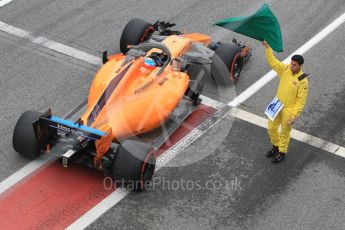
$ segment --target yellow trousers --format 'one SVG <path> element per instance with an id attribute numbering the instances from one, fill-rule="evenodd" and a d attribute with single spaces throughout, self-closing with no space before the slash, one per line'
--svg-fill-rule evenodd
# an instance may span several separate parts
<path id="1" fill-rule="evenodd" d="M 284 107 L 273 121 L 272 122 L 269 118 L 268 121 L 268 131 L 271 141 L 272 144 L 279 147 L 279 151 L 283 153 L 287 153 L 288 147 L 290 140 L 290 134 L 292 127 L 292 125 L 288 124 L 289 120 L 292 118 L 293 114 L 293 108 L 285 107 Z M 279 126 L 281 126 L 281 130 L 279 133 Z"/>

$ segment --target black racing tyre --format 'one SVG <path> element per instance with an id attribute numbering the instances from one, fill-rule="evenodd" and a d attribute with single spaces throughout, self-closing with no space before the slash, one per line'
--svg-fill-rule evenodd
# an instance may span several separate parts
<path id="1" fill-rule="evenodd" d="M 136 191 L 140 191 L 144 190 L 147 184 L 152 178 L 154 173 L 156 161 L 151 147 L 149 144 L 137 141 L 131 140 L 127 140 L 122 142 L 120 147 L 117 152 L 115 159 L 113 163 L 111 172 L 113 181 L 117 187 L 125 187 L 132 190 Z"/>
<path id="2" fill-rule="evenodd" d="M 146 40 L 151 34 L 154 30 L 153 25 L 141 19 L 137 18 L 132 18 L 126 25 L 121 35 L 120 42 L 120 50 L 123 54 L 127 53 L 129 49 L 126 47 L 129 45 L 137 45 L 142 42 Z"/>
<path id="3" fill-rule="evenodd" d="M 33 126 L 33 122 L 37 121 L 40 117 L 40 113 L 33 111 L 25 111 L 21 116 L 17 122 L 17 123 L 14 130 L 12 141 L 13 147 L 15 151 L 22 155 L 31 159 L 35 159 L 40 156 L 40 152 L 39 145 L 36 139 Z"/>
<path id="4" fill-rule="evenodd" d="M 215 55 L 213 59 L 212 66 L 212 76 L 216 82 L 222 85 L 228 86 L 231 82 L 236 83 L 240 75 L 243 65 L 243 59 L 241 55 L 241 48 L 235 44 L 229 43 L 222 43 L 218 45 L 215 51 Z"/>

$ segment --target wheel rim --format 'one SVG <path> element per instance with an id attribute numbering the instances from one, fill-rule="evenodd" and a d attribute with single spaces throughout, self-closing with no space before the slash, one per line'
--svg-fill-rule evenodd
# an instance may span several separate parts
<path id="1" fill-rule="evenodd" d="M 233 75 L 235 79 L 237 79 L 241 71 L 239 67 L 238 61 L 237 63 L 236 61 L 234 68 L 234 74 Z"/>
<path id="2" fill-rule="evenodd" d="M 140 39 L 140 42 L 143 42 L 147 37 L 147 36 L 153 32 L 154 32 L 154 30 L 153 26 L 151 26 L 147 28 L 144 33 Z"/>
<path id="3" fill-rule="evenodd" d="M 151 164 L 147 164 L 145 170 L 144 169 L 143 179 L 144 183 L 146 181 L 151 180 L 152 176 L 153 176 L 154 170 L 155 169 L 154 165 Z"/>
<path id="4" fill-rule="evenodd" d="M 145 160 L 141 173 L 141 177 L 140 182 L 141 180 L 141 189 L 145 189 L 146 183 L 146 181 L 150 181 L 152 179 L 155 169 L 155 160 L 154 156 L 151 155 L 153 154 L 149 154 Z"/>
<path id="5" fill-rule="evenodd" d="M 230 77 L 233 82 L 236 83 L 240 75 L 242 68 L 242 66 L 240 62 L 241 61 L 240 57 L 241 53 L 237 53 L 234 58 L 233 63 L 232 61 L 230 68 L 231 66 L 230 71 Z"/>

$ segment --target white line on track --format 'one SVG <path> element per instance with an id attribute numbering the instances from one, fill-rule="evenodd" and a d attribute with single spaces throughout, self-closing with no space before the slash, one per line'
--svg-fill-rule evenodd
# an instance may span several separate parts
<path id="1" fill-rule="evenodd" d="M 37 159 L 32 161 L 4 180 L 0 182 L 0 194 L 1 194 L 7 190 L 32 173 L 51 162 L 52 162 L 57 159 L 57 156 L 44 154 L 41 157 Z M 76 117 L 80 116 L 79 112 L 77 111 L 73 111 L 76 109 L 73 109 L 67 113 L 65 117 L 69 115 L 71 115 L 71 120 L 77 119 Z M 84 110 L 87 107 L 83 106 L 80 110 Z"/>
<path id="2" fill-rule="evenodd" d="M 128 190 L 122 188 L 118 188 L 107 197 L 96 205 L 76 221 L 73 224 L 66 228 L 66 230 L 77 230 L 84 229 L 95 220 L 97 219 L 104 213 L 120 201 L 130 193 Z"/>
<path id="3" fill-rule="evenodd" d="M 0 0 L 0 7 L 2 7 L 7 4 L 13 1 L 14 0 Z"/>
<path id="4" fill-rule="evenodd" d="M 329 142 L 319 138 L 300 131 L 292 128 L 291 134 L 291 138 L 295 139 L 299 141 L 331 153 L 345 158 L 345 148 L 336 144 Z M 268 120 L 265 118 L 259 116 L 238 108 L 233 108 L 230 112 L 225 115 L 230 115 L 234 117 L 263 128 L 267 129 Z M 224 104 L 210 98 L 203 96 L 200 97 L 203 99 L 203 104 L 211 107 L 218 106 L 218 108 L 224 107 Z"/>
<path id="5" fill-rule="evenodd" d="M 56 160 L 56 157 L 49 155 L 45 155 L 36 160 L 32 161 L 7 178 L 0 183 L 0 194 L 4 192 L 13 186 L 26 177 L 40 168 L 45 165 L 54 160 Z"/>
<path id="6" fill-rule="evenodd" d="M 310 49 L 317 44 L 337 28 L 344 23 L 345 19 L 345 13 L 343 13 L 343 14 L 326 27 L 307 42 L 299 48 L 292 54 L 286 58 L 283 62 L 285 63 L 289 63 L 292 55 L 298 53 L 296 54 L 301 54 L 301 55 L 305 53 Z M 227 104 L 230 106 L 236 107 L 245 101 L 250 97 L 255 94 L 255 93 L 269 82 L 276 76 L 276 72 L 272 70 L 271 70 L 256 82 L 244 91 L 234 99 L 230 102 Z"/>
<path id="7" fill-rule="evenodd" d="M 291 138 L 295 139 L 299 141 L 331 153 L 345 158 L 345 148 L 333 143 L 331 143 L 316 137 L 303 132 L 299 131 L 295 129 L 292 129 L 291 134 Z M 231 111 L 231 115 L 237 118 L 253 124 L 267 129 L 267 123 L 268 123 L 267 119 L 261 117 L 243 110 L 236 108 L 235 108 Z"/>
<path id="8" fill-rule="evenodd" d="M 50 40 L 44 37 L 36 37 L 29 32 L 12 26 L 2 22 L 0 22 L 0 31 L 4 32 L 8 34 L 28 40 L 34 43 L 55 51 L 80 60 L 99 66 L 101 65 L 101 59 L 99 58 L 76 49 Z M 78 229 L 86 227 L 117 203 L 129 193 L 125 190 L 121 189 L 114 192 L 85 214 L 78 220 L 71 225 L 68 229 Z M 227 104 L 234 107 L 235 107 L 242 103 L 273 79 L 275 75 L 275 71 L 270 71 L 259 80 L 238 96 L 232 101 Z M 328 26 L 306 43 L 294 52 L 302 54 L 306 52 L 342 24 L 345 20 L 345 13 L 344 13 Z M 313 139 L 309 134 L 300 133 L 294 134 L 295 130 L 291 135 L 297 135 L 297 137 L 304 136 L 303 138 L 310 139 L 309 143 L 317 143 L 313 146 L 323 147 L 328 145 L 320 144 L 323 140 Z M 334 149 L 336 155 L 345 156 L 344 149 L 333 144 L 328 144 L 329 149 Z M 188 141 L 184 139 L 180 140 L 176 145 L 180 145 L 184 146 L 178 151 L 181 151 L 192 143 L 196 139 L 192 138 Z M 207 128 L 199 133 L 196 129 L 196 133 L 190 134 L 198 137 L 208 130 Z M 160 164 L 162 165 L 172 158 L 169 157 Z M 242 110 L 235 110 L 243 116 L 246 115 L 240 111 Z M 255 122 L 263 123 L 262 118 Z M 288 62 L 291 55 L 283 61 Z M 227 115 L 229 113 L 225 113 L 218 121 Z M 32 172 L 29 167 L 26 168 L 27 172 Z M 215 123 L 209 127 L 210 129 Z M 173 151 L 173 146 L 170 150 Z M 3 187 L 1 182 L 0 187 Z M 187 136 L 184 138 L 188 138 L 188 134 Z M 170 154 L 173 156 L 176 154 Z"/>
<path id="9" fill-rule="evenodd" d="M 81 60 L 88 63 L 99 66 L 102 64 L 101 58 L 95 56 L 71 47 L 62 44 L 41 36 L 35 37 L 32 33 L 10 25 L 0 21 L 0 31 L 4 32 L 13 36 L 29 40 L 30 41 L 35 44 L 45 47 L 56 52 L 61 53 L 79 60 Z"/>

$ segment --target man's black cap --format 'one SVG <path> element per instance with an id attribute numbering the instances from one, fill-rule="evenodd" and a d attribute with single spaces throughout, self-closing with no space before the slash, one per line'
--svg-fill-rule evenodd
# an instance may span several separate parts
<path id="1" fill-rule="evenodd" d="M 293 55 L 291 58 L 291 60 L 296 61 L 298 63 L 300 64 L 298 65 L 303 65 L 304 61 L 304 58 L 300 55 L 296 54 L 298 55 Z"/>

